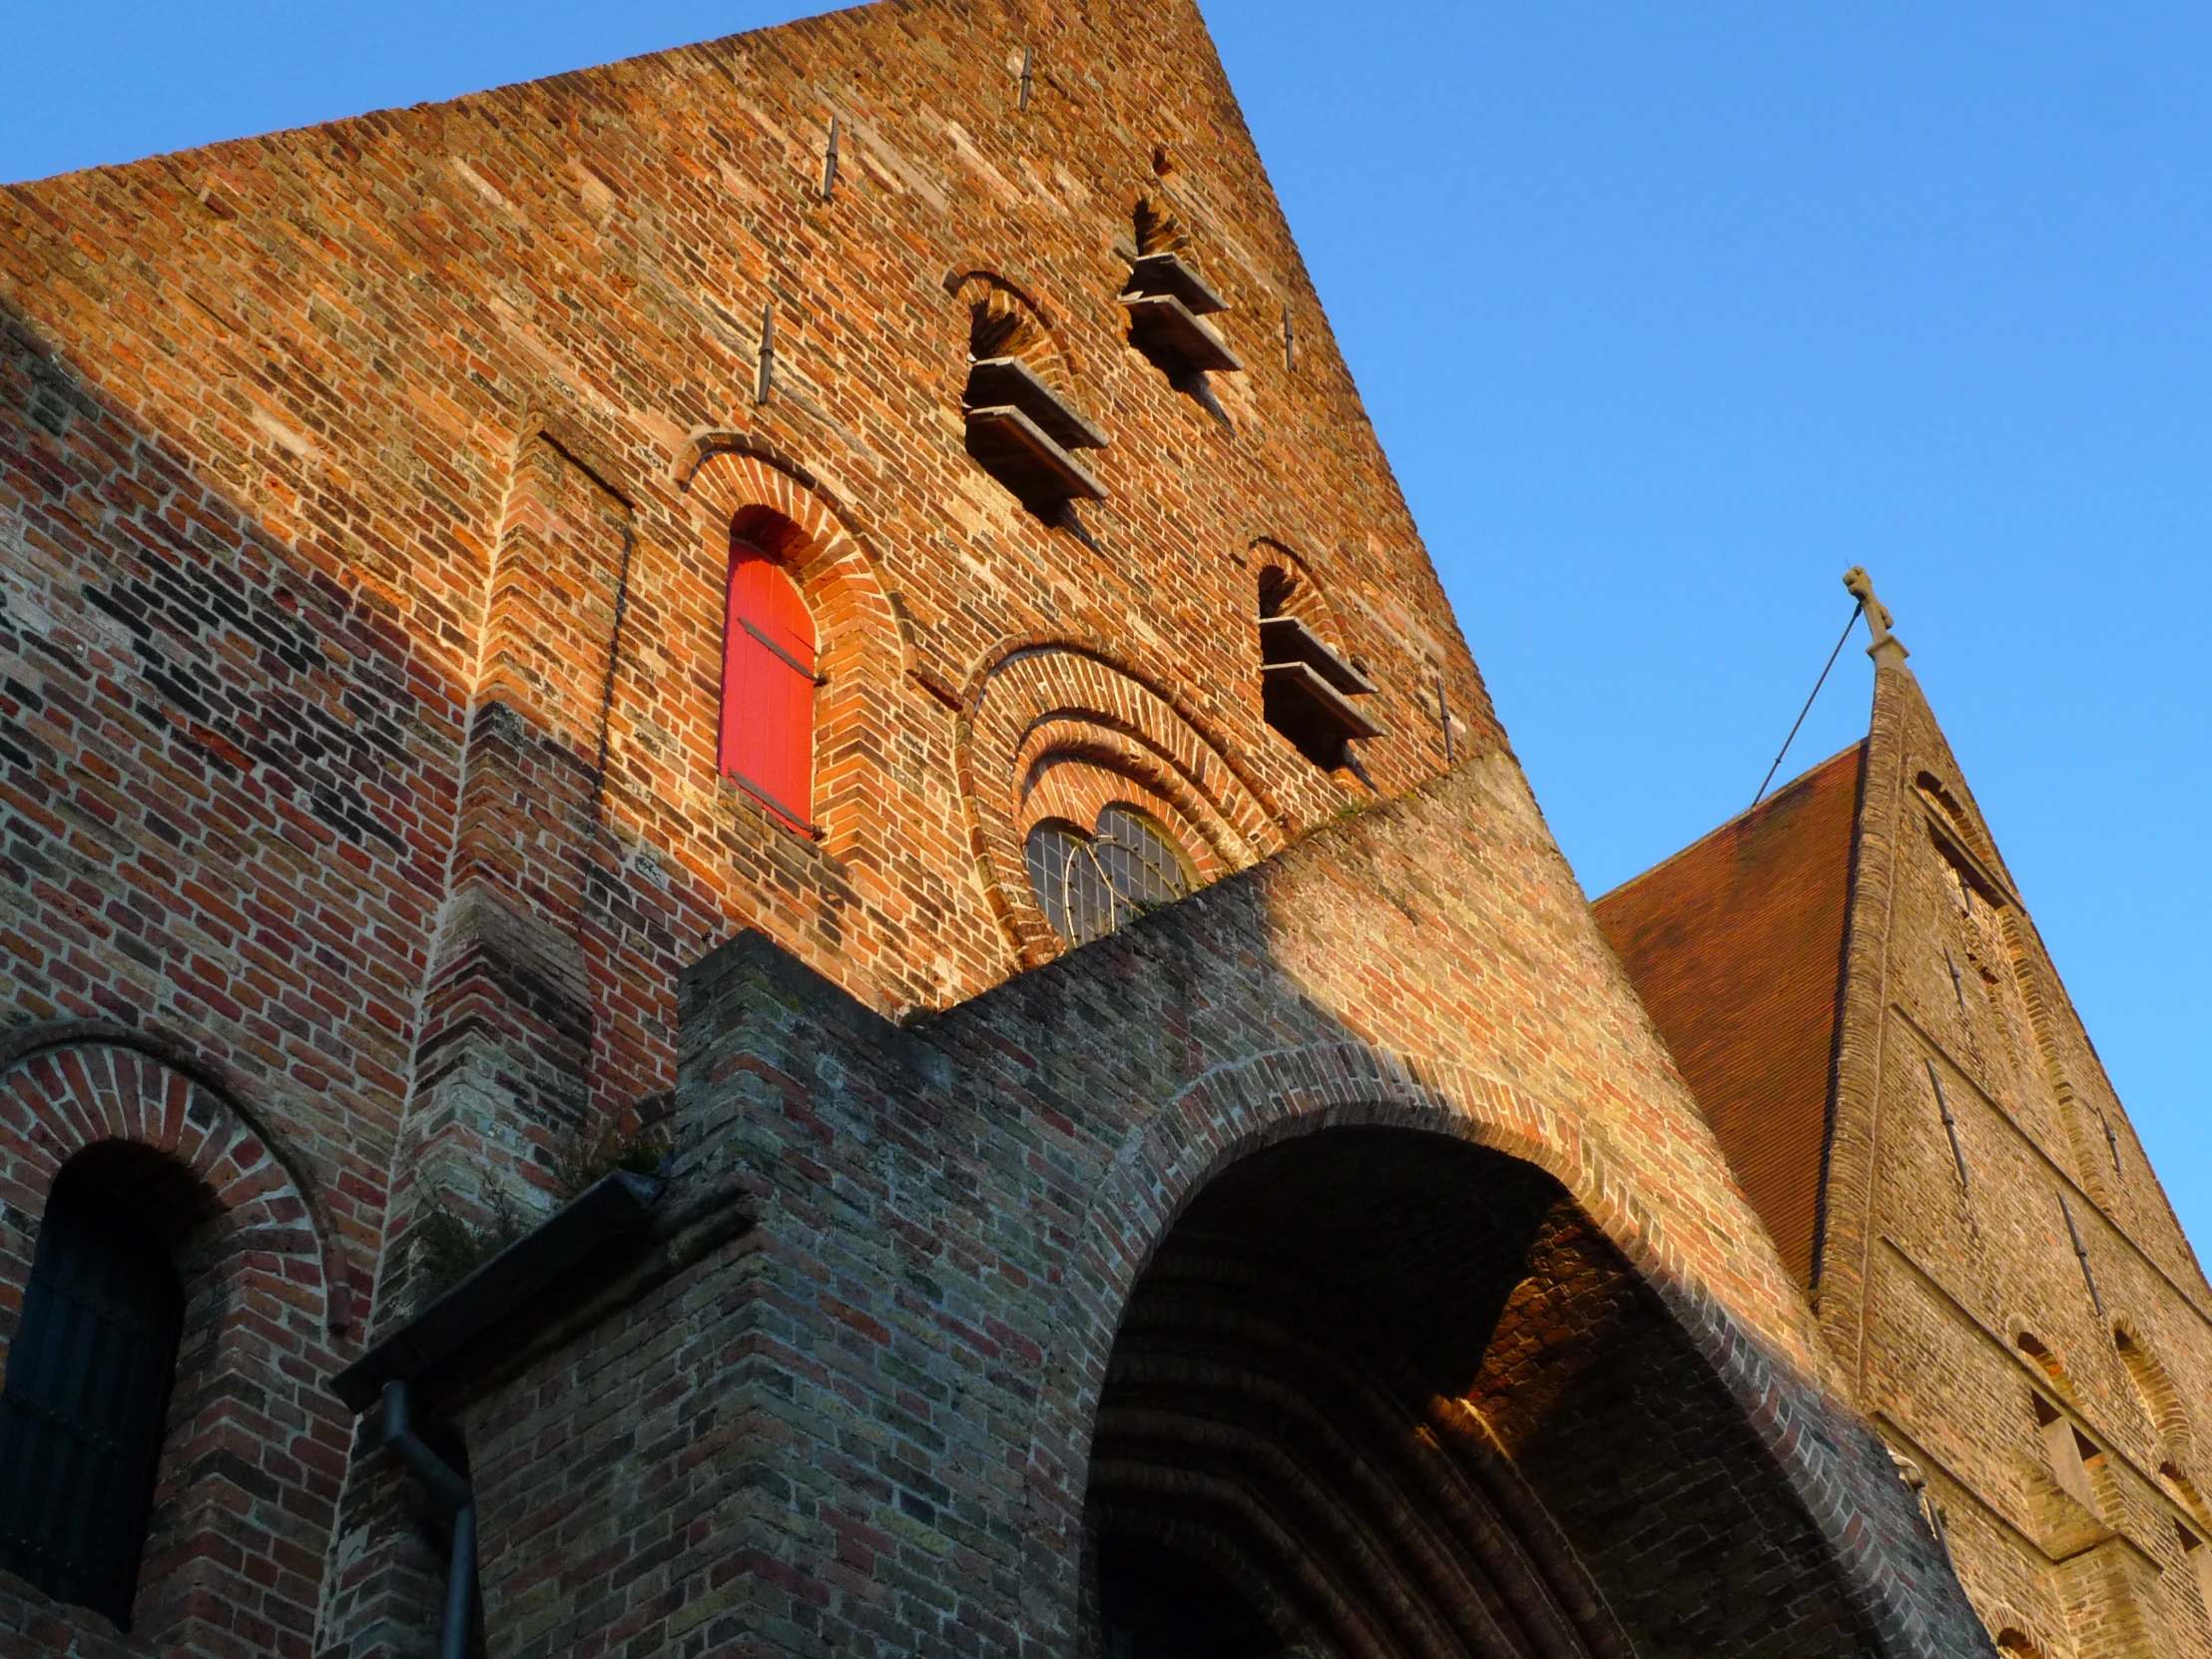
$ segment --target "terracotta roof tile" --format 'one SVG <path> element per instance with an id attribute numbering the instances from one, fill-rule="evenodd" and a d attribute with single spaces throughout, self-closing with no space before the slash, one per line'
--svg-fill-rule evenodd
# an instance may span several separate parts
<path id="1" fill-rule="evenodd" d="M 1594 902 L 1595 914 L 1703 1110 L 1748 1197 L 1802 1286 L 1811 1284 L 1856 815 L 1866 745 L 1861 743 L 1823 763 L 1739 818 Z"/>

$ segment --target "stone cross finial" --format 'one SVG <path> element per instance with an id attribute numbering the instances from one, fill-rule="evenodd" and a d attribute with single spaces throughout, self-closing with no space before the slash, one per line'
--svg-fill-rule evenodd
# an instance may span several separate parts
<path id="1" fill-rule="evenodd" d="M 1870 633 L 1869 655 L 1876 657 L 1878 662 L 1901 662 L 1909 653 L 1892 632 L 1895 618 L 1877 597 L 1870 575 L 1864 566 L 1854 566 L 1843 576 L 1844 585 L 1860 602 Z"/>

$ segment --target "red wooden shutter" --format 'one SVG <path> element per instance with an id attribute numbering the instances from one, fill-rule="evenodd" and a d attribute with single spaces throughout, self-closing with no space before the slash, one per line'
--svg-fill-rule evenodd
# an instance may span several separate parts
<path id="1" fill-rule="evenodd" d="M 811 829 L 812 764 L 816 649 L 815 627 L 801 595 L 780 566 L 758 549 L 742 541 L 734 543 L 728 595 L 720 770 L 798 828 Z"/>

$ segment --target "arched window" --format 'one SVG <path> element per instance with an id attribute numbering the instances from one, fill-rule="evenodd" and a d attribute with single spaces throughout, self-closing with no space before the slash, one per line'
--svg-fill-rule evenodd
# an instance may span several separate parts
<path id="1" fill-rule="evenodd" d="M 58 1599 L 93 1608 L 127 1630 L 146 1536 L 156 1469 L 180 1339 L 184 1295 L 167 1241 L 190 1216 L 189 1178 L 156 1153 L 110 1142 L 74 1158 L 57 1176 L 39 1229 L 32 1270 L 0 1396 L 0 1561 Z"/>
<path id="2" fill-rule="evenodd" d="M 1183 856 L 1160 830 L 1127 806 L 1110 805 L 1100 813 L 1094 834 L 1063 821 L 1040 822 L 1027 838 L 1026 858 L 1032 886 L 1050 924 L 1070 944 L 1086 943 L 1155 905 L 1172 901 L 1191 890 L 1192 882 Z"/>
<path id="3" fill-rule="evenodd" d="M 1370 696 L 1378 690 L 1363 666 L 1342 656 L 1312 624 L 1328 614 L 1315 587 L 1279 563 L 1269 563 L 1258 573 L 1257 598 L 1264 718 L 1315 765 L 1334 770 L 1349 758 L 1348 740 L 1384 736 L 1383 729 L 1356 706 L 1352 699 Z"/>
<path id="4" fill-rule="evenodd" d="M 772 516 L 753 523 L 742 517 L 733 539 L 728 591 L 719 770 L 796 829 L 811 830 L 814 700 L 817 682 L 815 625 L 804 601 L 776 554 L 793 527 Z"/>

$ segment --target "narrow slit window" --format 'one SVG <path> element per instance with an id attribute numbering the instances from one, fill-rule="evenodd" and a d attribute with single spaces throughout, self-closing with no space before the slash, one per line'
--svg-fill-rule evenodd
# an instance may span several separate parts
<path id="1" fill-rule="evenodd" d="M 2059 1486 L 2094 1515 L 2097 1505 L 2089 1468 L 2101 1457 L 2101 1452 L 2076 1428 L 2071 1419 L 2037 1394 L 2033 1402 L 2039 1433 L 2051 1471 Z"/>
<path id="2" fill-rule="evenodd" d="M 2203 1539 L 2188 1527 L 2177 1521 L 2176 1526 L 2179 1541 L 2185 1560 L 2189 1566 L 2207 1615 L 2212 1618 L 2212 1548 L 2208 1548 Z"/>
<path id="3" fill-rule="evenodd" d="M 165 1241 L 113 1194 L 120 1185 L 79 1161 L 58 1176 L 39 1230 L 32 1271 L 0 1397 L 0 1561 L 59 1600 L 91 1608 L 128 1630 L 147 1533 L 155 1476 L 179 1346 L 183 1290 Z"/>
<path id="4" fill-rule="evenodd" d="M 733 542 L 728 592 L 719 770 L 792 827 L 811 831 L 815 698 L 818 683 L 816 630 L 804 600 L 780 562 L 753 541 L 740 537 Z"/>

